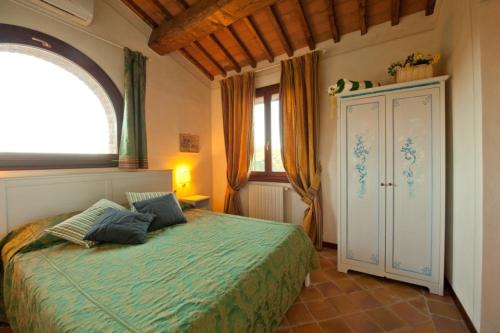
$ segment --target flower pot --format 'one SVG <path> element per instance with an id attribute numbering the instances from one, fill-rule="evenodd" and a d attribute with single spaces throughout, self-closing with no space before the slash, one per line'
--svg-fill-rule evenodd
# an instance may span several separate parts
<path id="1" fill-rule="evenodd" d="M 413 66 L 400 68 L 397 71 L 396 75 L 396 79 L 397 83 L 399 83 L 417 80 L 433 77 L 434 71 L 433 65 L 422 64 L 422 65 Z"/>

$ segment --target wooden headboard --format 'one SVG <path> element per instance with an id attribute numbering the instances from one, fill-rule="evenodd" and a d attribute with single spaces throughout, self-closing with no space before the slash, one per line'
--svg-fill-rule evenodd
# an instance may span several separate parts
<path id="1" fill-rule="evenodd" d="M 84 173 L 61 175 L 38 176 L 0 179 L 0 237 L 5 236 L 7 232 L 16 227 L 30 222 L 36 219 L 74 211 L 84 210 L 100 199 L 105 198 L 122 204 L 127 202 L 125 192 L 172 191 L 172 170 L 150 171 L 126 171 L 114 170 L 94 173 Z"/>

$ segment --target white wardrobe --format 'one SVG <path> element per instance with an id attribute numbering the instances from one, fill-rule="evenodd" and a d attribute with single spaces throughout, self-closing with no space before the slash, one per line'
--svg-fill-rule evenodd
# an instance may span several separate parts
<path id="1" fill-rule="evenodd" d="M 433 293 L 443 295 L 444 263 L 445 189 L 445 83 L 447 76 L 338 94 L 338 145 L 337 149 L 338 173 L 337 217 L 338 225 L 338 270 L 345 272 L 352 270 L 377 275 L 425 286 Z"/>

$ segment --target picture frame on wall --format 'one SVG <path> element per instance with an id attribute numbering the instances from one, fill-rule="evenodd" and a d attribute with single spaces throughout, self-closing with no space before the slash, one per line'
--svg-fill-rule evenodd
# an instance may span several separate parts
<path id="1" fill-rule="evenodd" d="M 180 152 L 200 153 L 199 152 L 199 135 L 181 133 L 179 136 L 179 148 Z"/>

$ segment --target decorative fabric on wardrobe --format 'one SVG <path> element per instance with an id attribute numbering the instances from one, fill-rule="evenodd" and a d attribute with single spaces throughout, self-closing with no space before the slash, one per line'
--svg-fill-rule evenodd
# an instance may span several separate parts
<path id="1" fill-rule="evenodd" d="M 320 178 L 321 170 L 319 159 L 319 143 L 318 74 L 319 52 L 315 52 L 299 57 L 281 61 L 281 76 L 280 91 L 282 159 L 289 181 L 301 198 L 308 206 L 305 212 L 303 224 L 305 230 L 314 242 L 318 249 L 322 249 L 322 221 L 321 198 L 321 182 Z"/>
<path id="2" fill-rule="evenodd" d="M 130 169 L 148 169 L 147 141 L 145 117 L 145 95 L 146 73 L 146 60 L 148 59 L 139 52 L 134 52 L 126 48 L 124 50 L 125 58 L 124 93 L 124 108 L 122 129 L 119 152 L 119 168 Z"/>
<path id="3" fill-rule="evenodd" d="M 248 182 L 250 161 L 253 155 L 253 109 L 255 93 L 255 75 L 252 71 L 242 75 L 236 76 L 220 81 L 221 89 L 224 134 L 227 165 L 227 187 L 225 196 L 224 213 L 242 215 L 241 204 L 238 191 Z"/>

